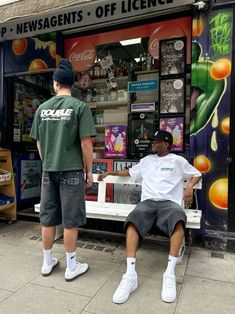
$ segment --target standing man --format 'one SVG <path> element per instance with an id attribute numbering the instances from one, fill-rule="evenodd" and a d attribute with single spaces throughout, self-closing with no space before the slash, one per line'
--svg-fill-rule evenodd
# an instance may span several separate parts
<path id="1" fill-rule="evenodd" d="M 52 248 L 55 236 L 56 226 L 62 223 L 64 227 L 64 244 L 66 255 L 67 267 L 65 273 L 65 281 L 71 281 L 84 273 L 88 270 L 88 264 L 76 262 L 76 246 L 78 235 L 78 227 L 86 224 L 86 219 L 84 193 L 84 189 L 91 187 L 93 181 L 92 170 L 92 162 L 93 154 L 92 137 L 96 135 L 95 127 L 90 109 L 86 104 L 71 96 L 71 89 L 74 82 L 74 75 L 71 63 L 67 59 L 62 59 L 53 75 L 53 85 L 56 96 L 53 97 L 39 106 L 35 116 L 31 132 L 31 137 L 37 141 L 37 146 L 42 162 L 42 178 L 40 212 L 40 219 L 42 227 L 43 256 L 42 275 L 46 276 L 50 275 L 54 267 L 58 264 L 58 260 L 52 255 Z M 84 168 L 83 159 L 86 166 L 86 182 L 84 182 Z"/>
<path id="2" fill-rule="evenodd" d="M 170 249 L 167 268 L 163 275 L 163 281 L 161 297 L 164 302 L 174 302 L 176 298 L 176 286 L 175 269 L 177 261 L 177 257 L 184 237 L 186 220 L 186 216 L 181 206 L 182 205 L 183 189 L 184 180 L 190 180 L 188 183 L 184 193 L 184 201 L 186 206 L 191 204 L 193 195 L 193 187 L 201 178 L 201 173 L 195 168 L 184 158 L 175 154 L 170 153 L 170 151 L 173 140 L 171 133 L 164 131 L 159 131 L 154 134 L 152 146 L 152 154 L 141 159 L 140 162 L 131 168 L 126 170 L 107 172 L 99 175 L 98 179 L 103 180 L 107 175 L 130 176 L 135 180 L 142 180 L 142 188 L 141 201 L 129 215 L 126 220 L 124 227 L 126 234 L 127 268 L 118 287 L 113 296 L 113 303 L 123 303 L 127 301 L 131 292 L 137 288 L 138 284 L 136 269 L 136 253 L 139 241 L 141 242 L 154 225 L 163 231 L 170 239 Z"/>

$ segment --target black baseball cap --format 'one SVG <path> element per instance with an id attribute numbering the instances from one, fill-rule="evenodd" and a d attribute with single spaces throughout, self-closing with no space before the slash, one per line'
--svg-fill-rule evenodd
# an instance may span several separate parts
<path id="1" fill-rule="evenodd" d="M 163 141 L 168 142 L 171 146 L 173 143 L 173 138 L 171 133 L 163 130 L 158 130 L 160 131 L 156 131 L 153 136 L 152 140 L 154 141 L 155 140 Z"/>

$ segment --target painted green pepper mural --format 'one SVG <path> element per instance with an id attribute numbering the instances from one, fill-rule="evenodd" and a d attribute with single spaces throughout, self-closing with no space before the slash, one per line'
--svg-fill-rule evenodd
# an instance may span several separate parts
<path id="1" fill-rule="evenodd" d="M 192 87 L 197 89 L 201 93 L 196 100 L 195 107 L 195 115 L 192 120 L 190 126 L 190 133 L 191 135 L 197 132 L 206 125 L 214 110 L 219 103 L 223 95 L 225 88 L 225 81 L 224 77 L 219 79 L 215 79 L 212 75 L 214 62 L 207 60 L 200 61 L 200 55 L 202 54 L 201 47 L 197 42 L 193 42 L 192 47 L 192 70 L 191 83 Z"/>

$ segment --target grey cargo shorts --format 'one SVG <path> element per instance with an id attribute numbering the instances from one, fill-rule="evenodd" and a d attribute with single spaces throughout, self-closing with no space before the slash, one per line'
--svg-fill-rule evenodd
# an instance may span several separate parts
<path id="1" fill-rule="evenodd" d="M 187 218 L 182 208 L 176 203 L 172 201 L 166 200 L 161 201 L 149 200 L 145 200 L 145 201 L 138 203 L 134 210 L 130 213 L 126 219 L 124 226 L 124 230 L 126 230 L 129 223 L 133 223 L 135 226 L 141 238 L 140 241 L 142 241 L 149 232 L 154 226 L 158 228 L 165 234 L 170 237 L 171 236 L 176 224 L 181 221 L 186 225 Z"/>
<path id="2" fill-rule="evenodd" d="M 47 226 L 53 226 L 58 225 L 62 223 L 65 228 L 69 228 L 83 226 L 86 222 L 85 200 L 84 185 L 84 174 L 83 170 L 78 170 L 76 171 L 48 172 L 43 172 L 42 175 L 41 196 L 40 209 L 40 213 L 39 217 L 42 225 Z"/>

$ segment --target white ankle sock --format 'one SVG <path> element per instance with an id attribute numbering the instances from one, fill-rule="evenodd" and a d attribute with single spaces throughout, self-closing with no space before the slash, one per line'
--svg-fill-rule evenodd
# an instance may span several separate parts
<path id="1" fill-rule="evenodd" d="M 173 274 L 175 273 L 175 269 L 177 261 L 177 257 L 176 257 L 169 255 L 168 259 L 168 263 L 166 271 L 166 273 L 170 274 L 169 273 Z"/>
<path id="2" fill-rule="evenodd" d="M 76 262 L 76 251 L 72 253 L 67 253 L 66 251 L 66 255 L 67 267 L 70 271 L 74 271 L 76 268 L 77 267 Z"/>
<path id="3" fill-rule="evenodd" d="M 136 262 L 136 258 L 131 257 L 127 257 L 127 267 L 126 274 L 130 276 L 134 276 L 136 272 L 135 269 Z"/>
<path id="4" fill-rule="evenodd" d="M 43 249 L 43 263 L 44 265 L 48 265 L 48 266 L 52 264 L 52 259 L 53 255 L 52 253 L 52 249 L 46 250 Z"/>

